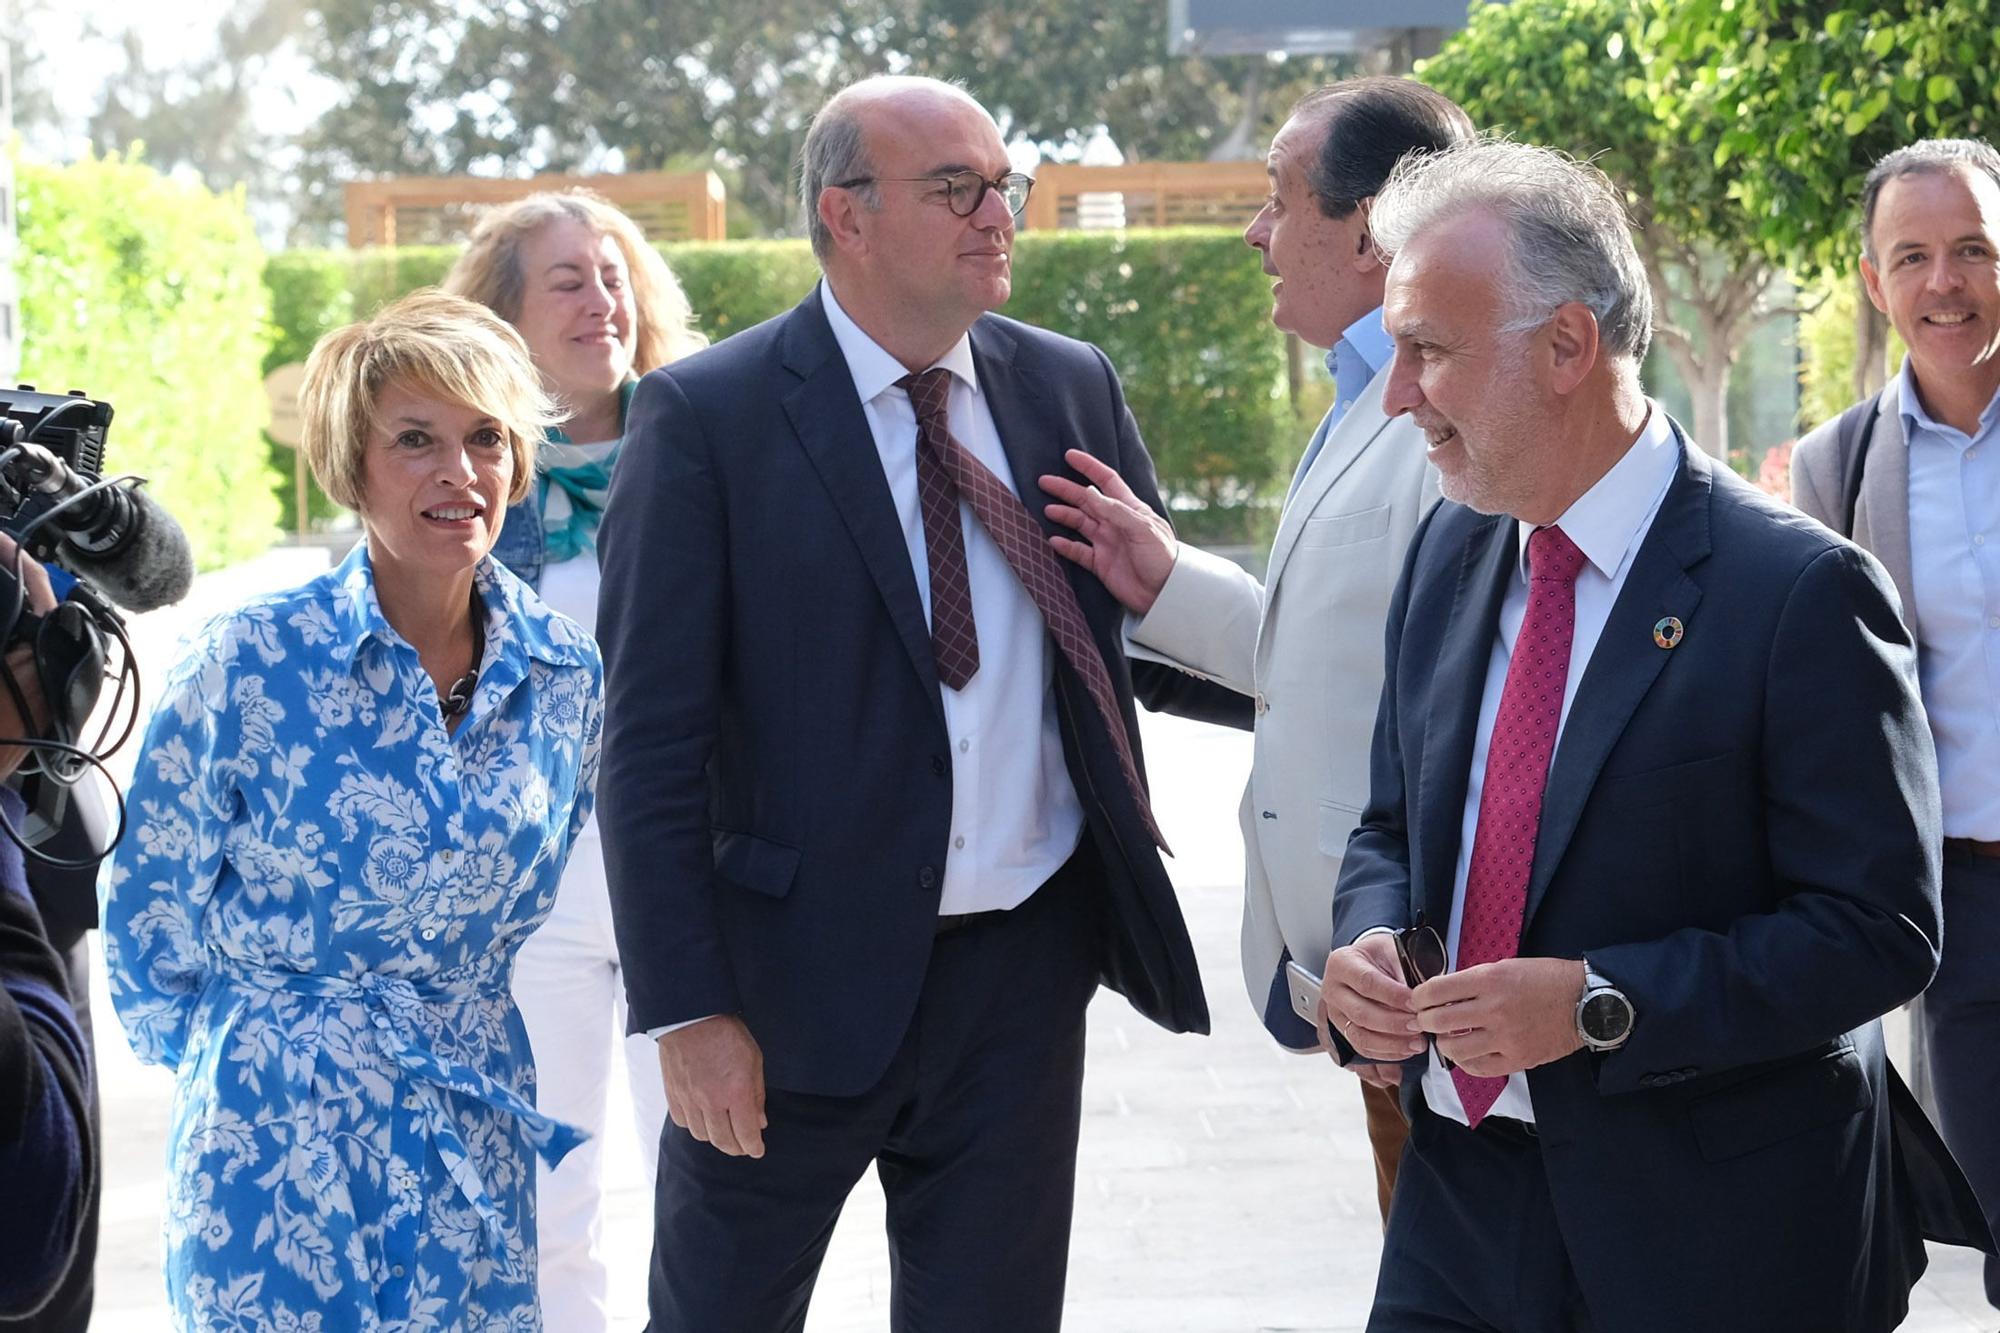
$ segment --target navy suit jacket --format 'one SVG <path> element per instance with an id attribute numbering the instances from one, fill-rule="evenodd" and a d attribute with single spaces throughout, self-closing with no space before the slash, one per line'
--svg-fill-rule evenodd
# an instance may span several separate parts
<path id="1" fill-rule="evenodd" d="M 949 746 L 926 618 L 877 450 L 817 290 L 793 311 L 647 376 L 637 392 L 602 528 L 599 633 L 607 664 L 607 720 L 598 812 L 634 1031 L 719 1013 L 740 1013 L 762 1048 L 771 1085 L 810 1094 L 857 1095 L 879 1080 L 911 1020 L 932 948 L 952 816 Z M 1101 865 L 1104 979 L 1168 1029 L 1206 1031 L 1209 1019 L 1190 943 L 1166 873 L 1123 779 L 1107 730 L 1071 668 L 1058 657 L 1055 690 L 1066 757 Z M 1063 470 L 1063 450 L 1082 447 L 1114 466 L 1147 503 L 1159 508 L 1153 469 L 1109 363 L 1097 348 L 989 314 L 970 330 L 976 368 L 1022 497 L 1039 497 L 1038 475 Z M 1093 577 L 1068 571 L 1112 680 L 1136 752 L 1135 691 L 1150 704 L 1241 722 L 1248 701 L 1173 669 L 1124 659 L 1121 610 Z"/>
<path id="2" fill-rule="evenodd" d="M 1924 1262 L 1919 1220 L 1939 1239 L 1991 1244 L 1962 1176 L 1884 1059 L 1879 1016 L 1924 989 L 1938 963 L 1940 818 L 1933 748 L 1917 691 L 1915 653 L 1879 564 L 1682 442 L 1683 458 L 1581 679 L 1549 773 L 1529 892 L 1521 955 L 1588 959 L 1630 997 L 1638 1017 L 1628 1042 L 1611 1054 L 1576 1053 L 1527 1074 L 1549 1181 L 1565 1244 L 1598 1327 L 1622 1330 L 1884 1330 L 1900 1318 Z M 1369 805 L 1349 845 L 1333 908 L 1337 944 L 1373 926 L 1448 920 L 1476 722 L 1503 592 L 1517 558 L 1517 523 L 1444 503 L 1419 528 L 1391 609 Z M 1672 615 L 1686 627 L 1678 647 L 1657 646 L 1654 625 Z M 1411 1063 L 1402 1086 L 1413 1110 L 1422 1064 Z"/>

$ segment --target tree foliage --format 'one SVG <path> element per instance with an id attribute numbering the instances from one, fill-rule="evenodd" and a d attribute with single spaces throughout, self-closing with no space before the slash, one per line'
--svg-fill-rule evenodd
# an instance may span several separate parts
<path id="1" fill-rule="evenodd" d="M 23 334 L 22 377 L 57 393 L 76 387 L 112 402 L 116 412 L 107 449 L 106 472 L 146 474 L 159 501 L 186 527 L 199 563 L 206 569 L 257 553 L 269 542 L 276 514 L 261 429 L 267 415 L 259 368 L 267 342 L 268 299 L 261 280 L 262 258 L 239 192 L 220 196 L 119 157 L 89 157 L 66 167 L 19 162 L 19 272 Z"/>
<path id="2" fill-rule="evenodd" d="M 1899 146 L 1932 136 L 1993 137 L 2000 106 L 2000 7 L 1991 0 L 1899 0 L 1873 6 L 1815 0 L 1650 0 L 1648 94 L 1665 130 L 1690 142 L 1718 121 L 1728 127 L 1714 150 L 1717 162 L 1746 168 L 1729 178 L 1729 193 L 1750 233 L 1771 257 L 1809 278 L 1850 272 L 1859 254 L 1858 207 L 1863 179 L 1872 163 Z"/>
<path id="3" fill-rule="evenodd" d="M 1675 363 L 1694 397 L 1696 435 L 1709 449 L 1725 454 L 1728 444 L 1726 400 L 1730 371 L 1748 334 L 1771 312 L 1766 298 L 1778 271 L 1747 226 L 1732 198 L 1750 161 L 1717 152 L 1733 126 L 1718 108 L 1670 127 L 1654 114 L 1648 74 L 1655 34 L 1642 9 L 1625 0 L 1516 0 L 1475 9 L 1468 27 L 1417 69 L 1421 79 L 1457 100 L 1481 126 L 1595 161 L 1622 191 L 1634 223 L 1634 238 L 1656 298 L 1657 342 Z"/>
<path id="4" fill-rule="evenodd" d="M 1273 64 L 1262 59 L 1168 61 L 1165 6 L 1154 0 L 1112 0 L 1094 7 L 1055 0 L 761 0 L 756 5 L 720 0 L 458 0 L 315 0 L 305 48 L 316 69 L 338 79 L 348 93 L 305 140 L 325 217 L 337 212 L 337 183 L 371 173 L 435 174 L 660 168 L 718 162 L 736 185 L 731 207 L 746 208 L 766 231 L 798 230 L 793 174 L 809 118 L 832 89 L 870 74 L 895 71 L 959 79 L 995 113 L 1005 132 L 1059 145 L 1102 124 L 1136 158 L 1200 158 L 1228 142 L 1261 154 L 1264 134 L 1293 97 L 1341 68 L 1323 59 Z"/>
<path id="5" fill-rule="evenodd" d="M 1993 138 L 2000 114 L 2000 9 L 1994 0 L 1894 0 L 1869 5 L 1823 0 L 1648 0 L 1648 94 L 1665 130 L 1689 140 L 1720 119 L 1729 125 L 1714 153 L 1718 164 L 1742 164 L 1729 189 L 1748 236 L 1775 261 L 1788 265 L 1810 282 L 1853 277 L 1860 252 L 1859 207 L 1863 181 L 1871 165 L 1893 149 L 1929 136 Z M 1887 323 L 1865 299 L 1856 301 L 1856 394 L 1879 388 Z"/>

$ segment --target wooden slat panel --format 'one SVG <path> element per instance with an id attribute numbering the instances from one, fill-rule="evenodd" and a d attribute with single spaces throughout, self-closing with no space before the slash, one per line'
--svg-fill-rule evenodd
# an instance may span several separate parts
<path id="1" fill-rule="evenodd" d="M 720 178 L 710 171 L 682 173 L 631 173 L 598 176 L 546 175 L 522 179 L 459 177 L 395 177 L 347 184 L 344 190 L 350 246 L 458 243 L 467 238 L 483 210 L 538 192 L 582 186 L 595 191 L 630 214 L 650 240 L 721 240 L 726 230 L 726 194 Z"/>
<path id="2" fill-rule="evenodd" d="M 1269 187 L 1265 166 L 1257 162 L 1141 163 L 1110 167 L 1087 167 L 1071 164 L 1052 164 L 1041 167 L 1023 222 L 1028 228 L 1077 228 L 1079 196 L 1088 193 L 1122 193 L 1127 226 L 1246 226 L 1262 206 Z"/>

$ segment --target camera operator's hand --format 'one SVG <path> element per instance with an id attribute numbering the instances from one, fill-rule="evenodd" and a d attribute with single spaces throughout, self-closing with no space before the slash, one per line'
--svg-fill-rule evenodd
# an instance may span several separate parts
<path id="1" fill-rule="evenodd" d="M 33 664 L 33 651 L 26 645 L 17 645 L 5 654 L 5 664 L 32 716 L 23 718 L 13 692 L 0 685 L 0 737 L 37 737 L 46 730 L 47 712 Z M 47 614 L 58 604 L 46 571 L 33 557 L 20 552 L 21 577 L 29 609 L 38 614 Z M 12 773 L 27 758 L 24 746 L 0 746 L 0 778 Z M 18 548 L 12 538 L 0 532 L 0 569 L 13 570 Z"/>

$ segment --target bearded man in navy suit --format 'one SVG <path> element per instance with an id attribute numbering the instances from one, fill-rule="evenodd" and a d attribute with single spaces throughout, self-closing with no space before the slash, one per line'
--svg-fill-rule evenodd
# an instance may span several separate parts
<path id="1" fill-rule="evenodd" d="M 1133 697 L 1248 724 L 1248 700 L 1158 664 L 1126 665 L 1120 606 L 1049 550 L 1050 526 L 1021 503 L 1073 448 L 1090 451 L 1157 509 L 1155 474 L 1108 361 L 1098 349 L 990 314 L 1010 295 L 1013 222 L 1033 182 L 1013 172 L 992 118 L 961 90 L 931 80 L 884 77 L 847 88 L 819 112 L 805 146 L 802 194 L 825 280 L 792 312 L 645 377 L 600 537 L 608 718 L 599 815 L 633 1025 L 657 1037 L 673 1124 L 663 1132 L 650 1304 L 656 1330 L 767 1333 L 801 1326 L 821 1258 L 846 1194 L 872 1163 L 887 1193 L 895 1330 L 1052 1331 L 1060 1322 L 1079 1126 L 1085 1005 L 1102 980 L 1169 1029 L 1206 1031 L 1208 1013 L 1145 789 Z"/>
<path id="2" fill-rule="evenodd" d="M 1653 310 L 1618 192 L 1594 168 L 1528 145 L 1480 141 L 1398 169 L 1371 215 L 1377 241 L 1393 254 L 1383 317 L 1397 347 L 1383 404 L 1422 426 L 1446 501 L 1418 529 L 1391 609 L 1369 803 L 1342 865 L 1323 998 L 1346 1058 L 1400 1061 L 1412 1127 L 1390 1216 L 1370 1329 L 1873 1332 L 1898 1324 L 1925 1261 L 1923 1236 L 1991 1245 L 1964 1179 L 1884 1059 L 1879 1016 L 1924 988 L 1938 963 L 1939 793 L 1911 642 L 1874 559 L 1745 484 L 1684 438 L 1638 381 Z"/>

